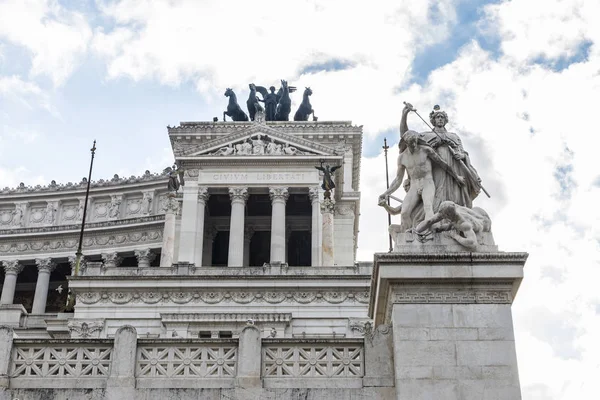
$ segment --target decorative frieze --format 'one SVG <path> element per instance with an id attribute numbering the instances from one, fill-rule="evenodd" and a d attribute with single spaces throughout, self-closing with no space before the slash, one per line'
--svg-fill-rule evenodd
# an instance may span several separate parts
<path id="1" fill-rule="evenodd" d="M 99 320 L 95 321 L 87 321 L 69 320 L 67 326 L 70 332 L 72 338 L 81 338 L 85 339 L 90 338 L 98 338 L 100 334 L 104 327 L 103 322 Z"/>
<path id="2" fill-rule="evenodd" d="M 154 199 L 155 192 L 153 190 L 151 191 L 143 191 L 142 194 L 142 199 L 140 205 L 140 211 L 142 215 L 146 216 L 151 214 L 152 212 L 152 203 Z"/>
<path id="3" fill-rule="evenodd" d="M 11 224 L 13 227 L 20 228 L 24 226 L 24 219 L 25 213 L 29 205 L 29 203 L 25 202 L 21 203 L 15 203 L 15 208 L 13 212 L 12 213 Z"/>
<path id="4" fill-rule="evenodd" d="M 111 199 L 109 207 L 108 214 L 109 218 L 114 219 L 120 218 L 119 217 L 120 211 L 120 207 L 123 199 L 123 195 L 111 195 Z"/>
<path id="5" fill-rule="evenodd" d="M 252 303 L 272 304 L 289 303 L 305 304 L 318 303 L 340 304 L 345 302 L 367 304 L 369 296 L 368 292 L 360 291 L 274 291 L 267 292 L 258 290 L 202 291 L 196 289 L 185 291 L 164 291 L 156 290 L 111 292 L 101 291 L 77 292 L 77 301 L 85 304 L 108 303 L 120 304 L 135 303 L 155 304 L 160 302 L 165 303 L 185 304 L 190 303 L 204 303 L 208 304 L 229 303 L 245 304 Z"/>

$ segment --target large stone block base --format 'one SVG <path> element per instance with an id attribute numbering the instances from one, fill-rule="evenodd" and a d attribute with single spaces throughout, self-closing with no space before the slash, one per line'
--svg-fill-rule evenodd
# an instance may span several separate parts
<path id="1" fill-rule="evenodd" d="M 376 324 L 391 324 L 393 333 L 394 369 L 397 399 L 408 400 L 486 400 L 521 399 L 511 312 L 511 305 L 522 278 L 523 268 L 527 255 L 523 253 L 440 253 L 436 254 L 398 253 L 376 254 L 371 296 L 370 313 Z"/>

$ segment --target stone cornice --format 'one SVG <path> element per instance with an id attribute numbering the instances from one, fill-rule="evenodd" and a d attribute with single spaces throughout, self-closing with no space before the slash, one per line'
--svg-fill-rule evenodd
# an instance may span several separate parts
<path id="1" fill-rule="evenodd" d="M 319 121 L 315 122 L 293 121 L 267 121 L 263 126 L 274 128 L 286 133 L 296 133 L 313 132 L 317 133 L 324 132 L 362 132 L 362 126 L 358 126 L 352 125 L 351 121 Z M 181 122 L 179 126 L 172 127 L 168 126 L 167 128 L 170 135 L 175 134 L 230 134 L 238 131 L 247 129 L 258 124 L 249 121 L 247 122 Z"/>
<path id="2" fill-rule="evenodd" d="M 15 188 L 10 188 L 6 187 L 0 190 L 0 199 L 7 195 L 25 196 L 33 194 L 50 194 L 63 193 L 67 192 L 71 195 L 77 192 L 85 193 L 87 186 L 87 181 L 81 181 L 77 183 L 58 184 L 54 183 L 46 186 L 37 185 L 32 187 L 23 185 Z M 120 178 L 117 174 L 111 179 L 92 181 L 90 185 L 91 191 L 97 189 L 115 189 L 121 187 L 126 187 L 137 184 L 150 184 L 162 181 L 166 182 L 167 178 L 164 173 L 150 173 L 148 170 L 147 173 L 138 177 L 134 176 L 127 178 Z"/>

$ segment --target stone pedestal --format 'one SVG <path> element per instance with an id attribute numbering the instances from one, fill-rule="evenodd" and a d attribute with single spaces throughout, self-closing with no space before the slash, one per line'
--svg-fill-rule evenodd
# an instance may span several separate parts
<path id="1" fill-rule="evenodd" d="M 261 388 L 261 343 L 260 330 L 254 325 L 248 325 L 240 331 L 239 341 L 238 360 L 237 383 L 239 387 L 246 388 Z"/>
<path id="2" fill-rule="evenodd" d="M 110 400 L 133 399 L 135 396 L 135 373 L 137 346 L 137 332 L 135 328 L 131 326 L 122 326 L 115 334 L 114 342 L 113 359 L 109 377 L 107 381 L 106 394 L 105 398 Z"/>
<path id="3" fill-rule="evenodd" d="M 164 205 L 165 217 L 165 222 L 163 234 L 163 239 L 161 255 L 160 267 L 165 267 L 170 268 L 172 265 L 174 260 L 175 230 L 175 220 L 179 207 L 179 203 L 175 197 L 174 193 L 170 192 Z"/>
<path id="4" fill-rule="evenodd" d="M 334 266 L 334 218 L 335 202 L 331 199 L 327 198 L 321 203 L 322 223 L 322 266 Z"/>
<path id="5" fill-rule="evenodd" d="M 527 253 L 388 253 L 375 255 L 369 314 L 377 324 L 392 324 L 394 363 L 397 399 L 408 400 L 442 399 L 447 400 L 472 399 L 521 399 L 512 321 L 511 305 L 523 276 L 523 267 L 527 257 Z"/>

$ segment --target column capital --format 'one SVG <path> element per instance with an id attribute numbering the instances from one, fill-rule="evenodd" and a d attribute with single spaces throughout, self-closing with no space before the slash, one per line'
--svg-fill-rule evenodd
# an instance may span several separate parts
<path id="1" fill-rule="evenodd" d="M 248 188 L 246 187 L 229 187 L 229 192 L 230 198 L 232 202 L 237 201 L 241 201 L 245 203 L 248 197 Z"/>
<path id="2" fill-rule="evenodd" d="M 329 199 L 325 199 L 322 203 L 321 201 L 321 212 L 324 213 L 334 213 L 335 209 L 335 203 L 333 200 Z"/>
<path id="3" fill-rule="evenodd" d="M 104 262 L 104 267 L 118 267 L 122 261 L 122 259 L 118 254 L 117 252 L 113 252 L 111 253 L 102 253 L 101 255 L 102 259 Z"/>
<path id="4" fill-rule="evenodd" d="M 177 214 L 179 211 L 180 206 L 178 201 L 174 194 L 170 193 L 171 194 L 168 194 L 162 208 L 168 214 Z"/>
<path id="5" fill-rule="evenodd" d="M 281 187 L 277 186 L 275 187 L 269 187 L 269 193 L 271 201 L 273 202 L 277 200 L 282 200 L 280 201 L 286 202 L 289 196 L 288 189 L 287 187 Z"/>
<path id="6" fill-rule="evenodd" d="M 204 186 L 200 186 L 198 190 L 198 200 L 205 203 L 208 201 L 210 196 L 208 192 L 208 187 Z"/>
<path id="7" fill-rule="evenodd" d="M 320 189 L 319 186 L 311 186 L 313 187 L 309 187 L 309 197 L 312 203 L 319 200 Z"/>
<path id="8" fill-rule="evenodd" d="M 138 263 L 145 263 L 149 264 L 155 259 L 156 255 L 156 254 L 151 251 L 151 249 L 136 249 L 138 250 L 134 250 L 134 253 L 137 259 L 138 259 Z"/>
<path id="9" fill-rule="evenodd" d="M 43 259 L 39 258 L 35 259 L 35 260 L 39 273 L 43 272 L 47 272 L 49 273 L 53 271 L 56 267 L 56 263 L 53 262 L 51 258 L 45 258 Z"/>
<path id="10" fill-rule="evenodd" d="M 86 269 L 87 263 L 86 257 L 82 255 L 80 259 L 80 267 L 79 271 L 80 273 Z M 76 265 L 76 256 L 70 256 L 68 257 L 68 261 L 70 264 L 72 273 L 74 273 Z"/>
<path id="11" fill-rule="evenodd" d="M 1 262 L 4 268 L 6 274 L 10 274 L 17 275 L 23 270 L 24 266 L 20 264 L 19 260 L 6 260 Z"/>

